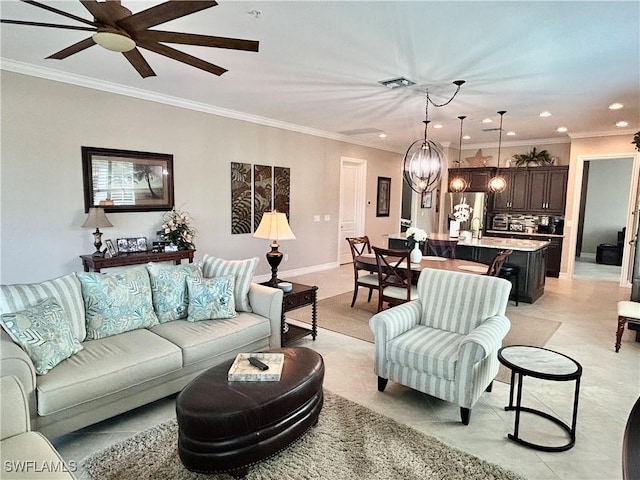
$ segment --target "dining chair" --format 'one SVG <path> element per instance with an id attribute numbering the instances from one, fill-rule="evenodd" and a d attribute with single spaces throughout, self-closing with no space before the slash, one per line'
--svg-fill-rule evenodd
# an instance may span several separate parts
<path id="1" fill-rule="evenodd" d="M 455 258 L 455 249 L 458 241 L 454 239 L 450 240 L 427 239 L 424 253 L 427 255 L 433 255 L 441 257 L 450 258 Z"/>
<path id="2" fill-rule="evenodd" d="M 352 308 L 354 306 L 357 298 L 359 287 L 363 287 L 369 289 L 367 302 L 371 301 L 373 291 L 378 290 L 379 278 L 377 273 L 369 273 L 363 269 L 357 267 L 356 257 L 365 254 L 371 254 L 371 245 L 368 236 L 362 236 L 360 237 L 347 237 L 346 239 L 349 244 L 350 250 L 352 255 L 354 272 L 354 291 L 351 306 Z M 363 274 L 360 272 L 366 272 L 368 273 Z"/>
<path id="3" fill-rule="evenodd" d="M 376 261 L 378 269 L 379 285 L 378 290 L 378 312 L 383 311 L 383 303 L 386 302 L 392 307 L 413 300 L 417 298 L 417 290 L 412 280 L 413 278 L 411 269 L 410 254 L 410 250 L 402 250 L 386 249 L 374 246 L 373 249 L 376 257 Z"/>
<path id="4" fill-rule="evenodd" d="M 510 250 L 504 250 L 497 253 L 492 262 L 489 266 L 487 271 L 485 275 L 497 277 L 500 276 L 500 271 L 506 259 L 514 251 Z"/>

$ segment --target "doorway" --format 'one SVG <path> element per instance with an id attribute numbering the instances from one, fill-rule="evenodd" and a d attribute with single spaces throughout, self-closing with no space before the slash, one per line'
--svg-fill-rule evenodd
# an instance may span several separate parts
<path id="1" fill-rule="evenodd" d="M 628 155 L 618 155 L 578 156 L 576 167 L 576 190 L 574 194 L 574 218 L 577 222 L 575 228 L 571 230 L 569 268 L 569 278 L 617 281 L 622 286 L 628 286 L 632 252 L 628 242 L 632 237 L 634 229 L 632 213 L 635 207 L 635 200 L 637 193 L 637 186 L 634 179 L 638 176 L 638 159 Z"/>
<path id="2" fill-rule="evenodd" d="M 338 260 L 339 264 L 349 263 L 352 262 L 351 252 L 345 238 L 352 237 L 361 236 L 365 234 L 365 220 L 366 168 L 367 164 L 366 160 L 357 159 L 345 157 L 341 157 L 340 194 L 340 199 L 338 251 L 339 256 Z"/>

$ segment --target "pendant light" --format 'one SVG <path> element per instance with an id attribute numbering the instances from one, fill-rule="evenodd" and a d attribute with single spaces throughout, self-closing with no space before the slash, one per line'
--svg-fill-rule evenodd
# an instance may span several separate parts
<path id="1" fill-rule="evenodd" d="M 507 186 L 505 178 L 500 175 L 500 162 L 501 144 L 502 134 L 503 116 L 507 111 L 499 111 L 497 112 L 500 116 L 499 139 L 498 151 L 497 166 L 496 175 L 489 180 L 488 185 L 489 190 L 494 193 L 500 193 L 504 192 Z"/>
<path id="2" fill-rule="evenodd" d="M 459 173 L 461 162 L 462 141 L 463 137 L 463 121 L 467 117 L 463 115 L 458 117 L 460 120 L 460 129 L 459 150 L 458 159 L 456 163 L 457 174 L 450 180 L 449 185 L 449 191 L 458 193 L 463 192 L 469 187 L 468 183 Z"/>
<path id="3" fill-rule="evenodd" d="M 456 90 L 449 100 L 441 104 L 435 104 L 431 99 L 427 90 L 426 99 L 424 127 L 424 137 L 412 143 L 405 154 L 403 162 L 403 175 L 406 182 L 416 193 L 421 194 L 434 189 L 441 176 L 442 167 L 446 162 L 446 158 L 442 149 L 438 144 L 428 139 L 428 125 L 430 122 L 428 118 L 428 110 L 429 104 L 437 108 L 449 104 L 455 97 L 459 91 L 461 86 L 466 81 L 462 80 L 457 80 L 452 83 L 457 86 Z"/>

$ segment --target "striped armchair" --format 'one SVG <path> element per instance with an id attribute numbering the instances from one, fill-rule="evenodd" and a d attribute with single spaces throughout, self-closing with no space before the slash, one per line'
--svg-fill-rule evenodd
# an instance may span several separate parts
<path id="1" fill-rule="evenodd" d="M 374 370 L 378 377 L 378 390 L 383 392 L 389 379 L 430 395 L 459 405 L 463 424 L 468 425 L 472 407 L 485 390 L 489 391 L 498 370 L 497 352 L 511 325 L 505 314 L 511 286 L 510 282 L 500 278 L 441 270 L 426 269 L 421 272 L 418 282 L 418 299 L 378 313 L 370 319 L 370 327 L 375 337 L 375 359 Z"/>

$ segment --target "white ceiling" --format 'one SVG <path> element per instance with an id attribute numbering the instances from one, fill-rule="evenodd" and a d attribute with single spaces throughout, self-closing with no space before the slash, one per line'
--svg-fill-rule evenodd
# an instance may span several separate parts
<path id="1" fill-rule="evenodd" d="M 467 80 L 457 97 L 447 107 L 429 109 L 430 121 L 444 125 L 442 129 L 429 129 L 429 138 L 458 145 L 460 115 L 466 115 L 464 132 L 472 137 L 464 145 L 496 144 L 498 132 L 482 132 L 499 124 L 498 110 L 505 110 L 504 131 L 516 131 L 516 137 L 503 137 L 503 143 L 539 140 L 563 141 L 568 135 L 630 133 L 640 130 L 640 1 L 529 2 L 337 1 L 219 1 L 220 5 L 154 28 L 159 29 L 259 40 L 259 53 L 199 47 L 176 47 L 230 70 L 219 77 L 147 51 L 140 50 L 158 76 L 142 79 L 122 56 L 95 46 L 61 61 L 44 58 L 88 36 L 87 32 L 1 24 L 2 68 L 52 77 L 67 76 L 76 82 L 87 76 L 113 88 L 114 84 L 263 118 L 275 125 L 290 124 L 309 131 L 327 132 L 335 137 L 339 132 L 374 129 L 388 134 L 383 140 L 375 132 L 348 136 L 351 140 L 401 152 L 422 135 L 426 90 L 437 104 L 447 100 L 454 90 L 452 80 Z M 28 4 L 4 0 L 0 2 L 1 18 L 69 24 L 78 23 Z M 89 13 L 78 1 L 42 1 L 46 4 L 91 20 Z M 417 85 L 391 91 L 377 82 L 404 75 Z M 122 1 L 135 13 L 159 2 Z M 607 108 L 613 101 L 625 104 L 622 110 L 612 111 Z M 629 121 L 628 128 L 615 128 L 618 120 Z M 555 132 L 558 126 L 568 127 L 569 134 Z M 552 113 L 551 117 L 539 118 L 544 109 Z M 494 119 L 492 125 L 480 122 L 486 117 Z M 258 17 L 249 11 L 260 10 Z"/>

